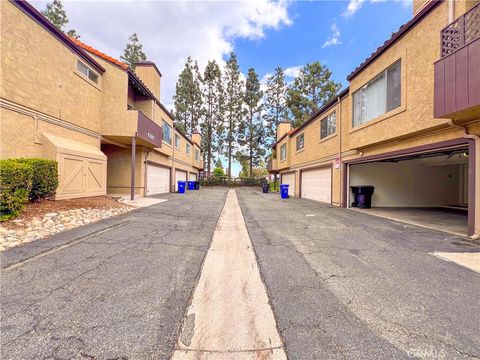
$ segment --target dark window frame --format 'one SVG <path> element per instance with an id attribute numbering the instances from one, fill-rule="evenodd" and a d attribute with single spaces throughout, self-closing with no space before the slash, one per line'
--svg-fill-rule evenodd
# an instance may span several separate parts
<path id="1" fill-rule="evenodd" d="M 296 150 L 297 152 L 304 149 L 305 144 L 304 139 L 304 132 L 296 137 Z"/>
<path id="2" fill-rule="evenodd" d="M 361 126 L 398 108 L 401 107 L 402 97 L 402 59 L 398 59 L 359 88 L 352 94 L 352 128 Z M 360 114 L 360 118 L 357 119 L 358 112 L 357 103 L 357 99 L 362 109 L 366 106 L 360 103 L 362 94 L 362 92 L 367 90 L 369 86 L 371 86 L 380 79 L 383 79 L 385 92 L 383 95 L 385 98 L 384 107 L 379 114 L 366 118 L 364 118 L 365 110 L 361 110 Z M 398 69 L 398 75 L 393 73 Z M 398 90 L 392 94 L 392 89 Z"/>
<path id="3" fill-rule="evenodd" d="M 336 133 L 337 128 L 336 125 L 336 111 L 333 111 L 333 112 L 329 114 L 322 119 L 320 121 L 320 139 L 323 139 Z"/>

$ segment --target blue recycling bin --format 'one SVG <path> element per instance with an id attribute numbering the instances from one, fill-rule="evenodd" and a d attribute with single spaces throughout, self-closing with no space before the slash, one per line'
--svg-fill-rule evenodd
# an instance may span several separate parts
<path id="1" fill-rule="evenodd" d="M 178 181 L 178 193 L 182 193 L 181 194 L 185 193 L 186 183 L 185 181 Z"/>
<path id="2" fill-rule="evenodd" d="M 280 187 L 281 198 L 284 199 L 288 199 L 289 197 L 288 193 L 289 185 L 290 184 L 281 184 Z"/>
<path id="3" fill-rule="evenodd" d="M 195 190 L 195 181 L 188 181 L 188 190 Z"/>

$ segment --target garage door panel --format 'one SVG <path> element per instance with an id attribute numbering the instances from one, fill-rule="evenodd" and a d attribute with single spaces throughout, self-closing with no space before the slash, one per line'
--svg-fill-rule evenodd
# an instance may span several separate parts
<path id="1" fill-rule="evenodd" d="M 295 196 L 295 173 L 289 173 L 287 174 L 282 174 L 281 177 L 281 184 L 288 184 L 289 186 L 289 190 L 288 192 L 289 196 Z"/>
<path id="2" fill-rule="evenodd" d="M 178 191 L 178 181 L 187 181 L 187 172 L 185 171 L 180 170 L 176 170 L 175 173 L 175 190 Z"/>
<path id="3" fill-rule="evenodd" d="M 195 173 L 189 173 L 189 181 L 197 181 L 197 174 Z"/>
<path id="4" fill-rule="evenodd" d="M 157 166 L 148 163 L 147 168 L 147 195 L 152 195 L 166 193 L 170 192 L 170 169 L 168 168 Z"/>
<path id="5" fill-rule="evenodd" d="M 304 171 L 302 172 L 301 189 L 301 196 L 304 198 L 327 203 L 331 203 L 331 168 L 323 168 L 325 169 L 320 169 Z"/>

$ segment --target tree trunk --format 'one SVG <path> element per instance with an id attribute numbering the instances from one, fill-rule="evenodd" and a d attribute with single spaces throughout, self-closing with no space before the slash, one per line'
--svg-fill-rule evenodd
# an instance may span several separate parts
<path id="1" fill-rule="evenodd" d="M 230 183 L 231 179 L 231 167 L 232 149 L 232 132 L 233 134 L 232 127 L 232 120 L 230 117 L 229 121 L 229 125 L 228 142 L 228 180 Z"/>

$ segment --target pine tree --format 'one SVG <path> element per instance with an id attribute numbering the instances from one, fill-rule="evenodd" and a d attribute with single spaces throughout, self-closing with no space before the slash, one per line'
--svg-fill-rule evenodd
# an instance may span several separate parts
<path id="1" fill-rule="evenodd" d="M 215 153 L 220 149 L 222 144 L 218 141 L 221 136 L 217 136 L 223 131 L 223 95 L 222 76 L 220 68 L 215 61 L 209 61 L 205 69 L 202 79 L 202 121 L 200 125 L 202 133 L 202 149 L 206 156 L 206 165 L 207 173 L 210 174 L 214 151 Z"/>
<path id="2" fill-rule="evenodd" d="M 260 88 L 260 83 L 258 76 L 253 68 L 249 68 L 245 86 L 245 91 L 243 95 L 245 107 L 243 117 L 239 124 L 238 139 L 239 145 L 246 147 L 248 164 L 248 176 L 252 176 L 253 172 L 253 167 L 257 165 L 265 153 L 263 146 L 264 142 L 264 128 L 261 117 L 262 106 L 261 101 L 263 97 L 263 92 Z"/>
<path id="3" fill-rule="evenodd" d="M 267 86 L 265 94 L 264 114 L 264 118 L 266 122 L 266 136 L 268 139 L 268 144 L 271 145 L 275 142 L 276 129 L 280 121 L 288 120 L 289 116 L 288 109 L 286 104 L 287 86 L 284 73 L 282 67 L 277 67 L 273 75 L 269 76 L 267 79 Z"/>
<path id="4" fill-rule="evenodd" d="M 60 0 L 53 0 L 53 3 L 47 3 L 46 8 L 42 13 L 55 27 L 62 31 L 68 22 L 68 18 L 66 12 L 63 7 L 63 5 Z"/>
<path id="5" fill-rule="evenodd" d="M 301 69 L 299 74 L 287 91 L 287 105 L 293 116 L 294 120 L 294 126 L 297 127 L 307 120 L 311 114 L 333 98 L 341 87 L 342 85 L 331 80 L 332 74 L 328 67 L 321 65 L 318 61 L 311 64 L 307 64 Z"/>
<path id="6" fill-rule="evenodd" d="M 196 60 L 195 63 L 189 55 L 182 71 L 179 76 L 176 86 L 176 93 L 174 96 L 175 114 L 178 127 L 183 130 L 187 135 L 197 130 L 200 118 L 202 114 L 202 95 L 200 86 L 201 78 Z"/>
<path id="7" fill-rule="evenodd" d="M 228 157 L 228 180 L 231 181 L 231 171 L 232 159 L 236 146 L 238 123 L 242 116 L 243 94 L 242 95 L 243 82 L 240 78 L 240 70 L 236 55 L 232 52 L 226 63 L 224 73 L 225 99 L 225 126 L 226 130 L 224 137 L 227 159 Z"/>
<path id="8" fill-rule="evenodd" d="M 147 57 L 146 56 L 143 50 L 143 46 L 140 42 L 136 33 L 134 33 L 129 37 L 129 41 L 126 46 L 124 50 L 124 54 L 119 58 L 125 62 L 134 70 L 135 68 L 135 64 L 141 62 L 145 61 Z"/>
<path id="9" fill-rule="evenodd" d="M 80 35 L 77 34 L 76 30 L 72 29 L 67 32 L 67 34 L 68 36 L 76 39 L 80 39 Z"/>

